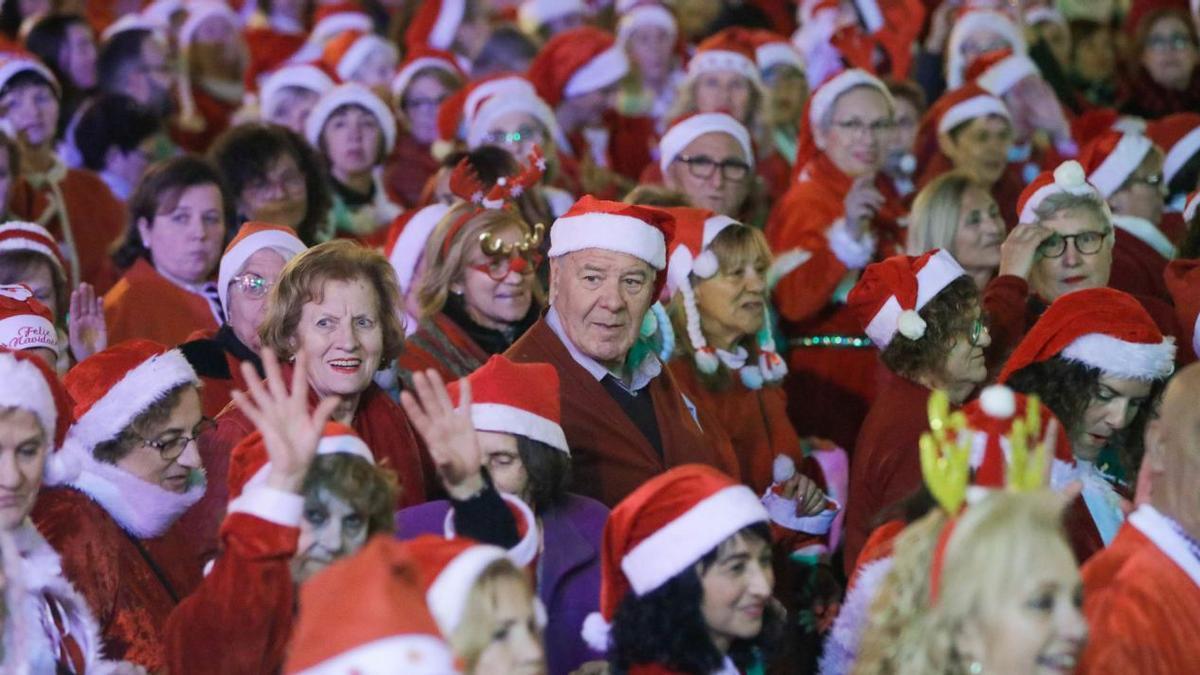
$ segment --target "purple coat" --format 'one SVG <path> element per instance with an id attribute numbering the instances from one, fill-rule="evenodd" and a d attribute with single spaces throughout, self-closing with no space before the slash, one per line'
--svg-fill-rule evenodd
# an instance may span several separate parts
<path id="1" fill-rule="evenodd" d="M 603 655 L 589 648 L 581 636 L 583 622 L 589 613 L 598 611 L 601 567 L 600 556 L 603 529 L 610 510 L 599 502 L 590 498 L 570 494 L 562 505 L 540 514 L 544 549 L 538 560 L 538 595 L 547 610 L 548 622 L 544 635 L 550 675 L 567 675 L 585 662 L 602 659 Z M 397 539 L 406 540 L 422 534 L 443 535 L 445 518 L 450 506 L 449 501 L 439 500 L 404 509 L 396 513 Z"/>

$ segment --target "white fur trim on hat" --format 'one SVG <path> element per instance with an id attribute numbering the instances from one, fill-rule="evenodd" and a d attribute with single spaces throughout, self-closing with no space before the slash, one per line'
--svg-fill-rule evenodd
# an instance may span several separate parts
<path id="1" fill-rule="evenodd" d="M 520 568 L 528 567 L 538 557 L 540 537 L 536 517 L 531 508 L 520 498 L 511 494 L 500 492 L 500 496 L 504 502 L 519 513 L 519 518 L 525 526 L 525 533 L 519 541 L 506 551 L 506 557 Z M 446 514 L 443 521 L 443 534 L 448 539 L 453 539 L 457 537 L 454 522 L 454 512 L 451 508 Z"/>
<path id="2" fill-rule="evenodd" d="M 926 264 L 917 273 L 917 296 L 915 306 L 910 308 L 902 307 L 898 299 L 893 294 L 878 311 L 867 326 L 865 332 L 880 350 L 887 347 L 900 329 L 902 321 L 912 321 L 904 318 L 908 312 L 917 313 L 934 297 L 952 282 L 965 274 L 964 270 L 948 252 L 940 250 L 927 260 Z M 905 334 L 910 339 L 917 338 Z"/>
<path id="3" fill-rule="evenodd" d="M 867 33 L 872 34 L 881 30 L 884 26 L 884 17 L 877 0 L 854 0 L 854 3 L 862 20 Z"/>
<path id="4" fill-rule="evenodd" d="M 190 364 L 178 349 L 172 349 L 147 359 L 129 371 L 81 416 L 69 429 L 66 443 L 73 441 L 82 447 L 88 453 L 99 444 L 111 440 L 127 427 L 143 412 L 159 400 L 165 393 L 182 384 L 201 384 L 198 377 Z"/>
<path id="5" fill-rule="evenodd" d="M 659 141 L 660 169 L 665 174 L 673 161 L 688 145 L 702 135 L 709 133 L 724 133 L 734 138 L 742 149 L 747 163 L 752 167 L 756 164 L 751 139 L 745 126 L 726 113 L 714 112 L 693 115 L 673 125 Z"/>
<path id="6" fill-rule="evenodd" d="M 770 521 L 768 512 L 753 491 L 741 484 L 724 488 L 702 500 L 633 547 L 621 560 L 621 569 L 630 583 L 632 590 L 639 596 L 649 593 L 698 561 L 710 551 L 745 527 L 757 523 Z"/>
<path id="7" fill-rule="evenodd" d="M 528 34 L 536 36 L 541 26 L 552 21 L 574 14 L 585 14 L 587 9 L 581 0 L 524 0 L 518 10 L 518 23 L 521 29 Z"/>
<path id="8" fill-rule="evenodd" d="M 1158 344 L 1130 343 L 1102 333 L 1092 333 L 1077 338 L 1061 352 L 1063 358 L 1088 365 L 1114 377 L 1142 380 L 1164 379 L 1173 373 L 1176 347 L 1172 336 L 1167 336 Z"/>
<path id="9" fill-rule="evenodd" d="M 472 421 L 476 430 L 520 435 L 551 446 L 569 455 L 569 447 L 562 427 L 554 421 L 517 407 L 496 403 L 472 403 L 471 408 Z"/>
<path id="10" fill-rule="evenodd" d="M 1045 199 L 1055 194 L 1062 193 L 1068 193 L 1081 196 L 1089 195 L 1100 196 L 1096 189 L 1087 182 L 1082 166 L 1076 160 L 1068 160 L 1057 167 L 1054 172 L 1054 182 L 1043 186 L 1034 192 L 1026 201 L 1018 219 L 1018 223 L 1031 223 L 1036 221 L 1036 210 Z"/>
<path id="11" fill-rule="evenodd" d="M 1031 75 L 1040 75 L 1040 72 L 1033 60 L 1023 54 L 1013 54 L 990 67 L 975 80 L 979 86 L 993 95 L 1001 96 L 1008 92 L 1020 81 Z M 1053 104 L 1057 101 L 1047 101 L 1046 104 Z"/>
<path id="12" fill-rule="evenodd" d="M 523 112 L 533 117 L 541 124 L 560 150 L 569 148 L 569 143 L 558 124 L 554 113 L 545 101 L 532 92 L 506 92 L 498 94 L 486 100 L 469 120 L 467 127 L 467 146 L 472 149 L 479 147 L 495 120 L 509 112 Z"/>
<path id="13" fill-rule="evenodd" d="M 186 9 L 187 17 L 179 30 L 178 39 L 181 50 L 191 45 L 196 31 L 202 23 L 211 18 L 223 18 L 236 28 L 241 28 L 240 18 L 226 3 L 206 0 L 198 2 L 189 2 Z"/>
<path id="14" fill-rule="evenodd" d="M 394 116 L 388 105 L 368 88 L 356 83 L 346 83 L 337 86 L 324 94 L 314 107 L 306 120 L 305 129 L 305 137 L 313 147 L 319 147 L 321 133 L 330 116 L 339 108 L 345 105 L 358 105 L 369 111 L 379 122 L 384 138 L 384 147 L 382 155 L 377 162 L 382 163 L 395 144 L 397 130 Z"/>
<path id="15" fill-rule="evenodd" d="M 617 82 L 624 77 L 630 71 L 630 64 L 624 49 L 619 45 L 614 44 L 606 50 L 595 56 L 583 66 L 574 72 L 568 80 L 563 91 L 564 97 L 574 97 L 600 90 Z"/>
<path id="16" fill-rule="evenodd" d="M 412 283 L 416 268 L 424 251 L 425 245 L 436 226 L 449 210 L 449 206 L 445 204 L 432 204 L 417 211 L 408 221 L 394 243 L 389 261 L 396 272 L 401 291 L 406 294 L 412 290 Z"/>
<path id="17" fill-rule="evenodd" d="M 142 30 L 163 37 L 164 26 L 153 20 L 138 14 L 126 14 L 108 26 L 101 34 L 101 42 L 107 42 L 120 33 Z"/>
<path id="18" fill-rule="evenodd" d="M 1200 125 L 1186 134 L 1174 144 L 1164 159 L 1163 170 L 1164 180 L 1169 184 L 1188 161 L 1200 151 Z"/>
<path id="19" fill-rule="evenodd" d="M 350 31 L 369 32 L 374 29 L 373 23 L 367 14 L 357 11 L 345 11 L 329 15 L 320 20 L 313 28 L 308 41 L 322 46 L 339 34 Z"/>
<path id="20" fill-rule="evenodd" d="M 345 81 L 350 79 L 353 74 L 373 51 L 378 50 L 387 51 L 393 63 L 389 70 L 394 69 L 399 53 L 395 46 L 381 37 L 372 33 L 367 33 L 358 38 L 345 53 L 336 66 L 336 72 L 339 78 Z"/>
<path id="21" fill-rule="evenodd" d="M 635 30 L 644 26 L 651 26 L 658 27 L 670 33 L 674 37 L 679 33 L 675 17 L 665 8 L 659 5 L 639 5 L 623 15 L 618 25 L 617 32 L 617 40 L 619 44 L 624 45 Z"/>
<path id="22" fill-rule="evenodd" d="M 688 80 L 692 80 L 701 74 L 720 71 L 731 71 L 741 75 L 749 80 L 757 86 L 762 86 L 762 81 L 756 64 L 745 55 L 735 51 L 713 49 L 698 52 L 688 61 L 686 73 Z"/>
<path id="23" fill-rule="evenodd" d="M 1136 170 L 1153 146 L 1152 141 L 1141 134 L 1123 134 L 1114 149 L 1088 177 L 1088 181 L 1106 198 L 1111 197 Z"/>
<path id="24" fill-rule="evenodd" d="M 497 546 L 487 545 L 477 545 L 465 550 L 446 565 L 430 586 L 426 594 L 427 605 L 443 635 L 452 635 L 461 621 L 467 597 L 477 578 L 491 564 L 506 557 L 505 551 Z"/>
<path id="25" fill-rule="evenodd" d="M 285 263 L 307 249 L 301 240 L 291 234 L 278 230 L 263 230 L 250 235 L 238 243 L 220 259 L 218 274 L 218 291 L 222 307 L 228 310 L 229 306 L 228 293 L 228 286 L 249 258 L 258 251 L 267 248 L 274 250 L 283 257 Z"/>
<path id="26" fill-rule="evenodd" d="M 1200 209 L 1200 191 L 1199 191 L 1192 194 L 1185 204 L 1182 214 L 1183 218 L 1186 223 L 1189 223 Z"/>
<path id="27" fill-rule="evenodd" d="M 0 346 L 14 351 L 37 348 L 45 348 L 57 352 L 58 346 L 58 334 L 54 325 L 44 317 L 34 314 L 25 314 L 6 317 L 0 321 Z"/>
<path id="28" fill-rule="evenodd" d="M 452 46 L 455 36 L 462 22 L 465 12 L 466 0 L 441 0 L 440 10 L 428 37 L 428 45 L 436 49 L 447 50 Z"/>
<path id="29" fill-rule="evenodd" d="M 0 240 L 0 251 L 10 251 L 25 250 L 34 251 L 43 255 L 51 262 L 58 271 L 66 277 L 69 273 L 64 268 L 58 252 L 34 238 L 12 237 Z M 54 237 L 43 227 L 34 223 L 22 221 L 9 221 L 0 225 L 0 234 L 6 234 L 14 232 L 24 232 L 54 241 Z"/>
<path id="30" fill-rule="evenodd" d="M 549 257 L 554 258 L 572 252 L 593 248 L 629 254 L 646 262 L 659 271 L 666 267 L 666 243 L 663 233 L 656 227 L 634 217 L 608 213 L 586 213 L 579 215 L 559 218 L 553 223 L 550 234 L 552 245 L 548 253 Z"/>
<path id="31" fill-rule="evenodd" d="M 326 72 L 311 64 L 294 64 L 284 66 L 267 76 L 260 88 L 261 109 L 263 118 L 268 118 L 277 105 L 280 94 L 287 88 L 301 88 L 315 93 L 319 96 L 323 95 L 335 86 L 334 82 Z"/>
<path id="32" fill-rule="evenodd" d="M 5 57 L 0 62 L 0 89 L 7 85 L 10 79 L 23 72 L 32 72 L 47 80 L 57 96 L 61 90 L 58 82 L 54 75 L 43 65 L 32 58 L 21 55 Z"/>
<path id="33" fill-rule="evenodd" d="M 462 112 L 466 125 L 470 126 L 475 117 L 479 113 L 483 103 L 487 100 L 503 93 L 505 98 L 518 98 L 526 95 L 537 96 L 536 90 L 531 82 L 520 76 L 512 75 L 485 81 L 474 87 L 464 99 Z"/>
<path id="34" fill-rule="evenodd" d="M 34 365 L 9 354 L 0 354 L 0 408 L 18 408 L 33 412 L 43 429 L 48 446 L 53 446 L 57 421 L 57 408 L 50 387 L 41 371 Z"/>
<path id="35" fill-rule="evenodd" d="M 778 65 L 787 65 L 801 71 L 805 69 L 803 58 L 797 49 L 786 41 L 764 43 L 756 49 L 756 59 L 760 72 L 765 72 Z"/>
<path id="36" fill-rule="evenodd" d="M 360 675 L 383 675 L 400 672 L 410 675 L 448 675 L 459 672 L 454 657 L 444 642 L 435 636 L 419 634 L 390 636 L 369 642 L 340 653 L 298 673 L 297 675 L 344 675 L 351 672 Z"/>
<path id="37" fill-rule="evenodd" d="M 1004 14 L 990 10 L 974 10 L 958 18 L 951 30 L 946 49 L 946 70 L 947 90 L 957 89 L 965 83 L 965 74 L 968 66 L 962 53 L 962 45 L 973 32 L 985 30 L 1000 34 L 1012 48 L 1014 53 L 1023 54 L 1027 52 L 1027 46 L 1022 31 Z"/>
<path id="38" fill-rule="evenodd" d="M 1065 28 L 1069 26 L 1063 14 L 1056 9 L 1049 7 L 1034 7 L 1024 11 L 1024 18 L 1026 25 L 1032 27 L 1045 22 L 1051 22 L 1059 25 Z"/>
<path id="39" fill-rule="evenodd" d="M 938 128 L 938 134 L 946 134 L 962 123 L 977 118 L 993 115 L 998 115 L 1011 122 L 1011 117 L 1007 106 L 998 98 L 992 95 L 982 94 L 971 98 L 952 106 L 944 113 L 939 121 Z"/>
<path id="40" fill-rule="evenodd" d="M 813 95 L 810 102 L 809 117 L 809 123 L 814 130 L 821 127 L 824 123 L 824 118 L 831 110 L 838 99 L 845 93 L 854 88 L 865 86 L 873 88 L 882 94 L 886 99 L 889 105 L 894 108 L 894 101 L 886 86 L 876 77 L 860 69 L 850 69 L 839 74 L 818 88 Z M 819 149 L 824 149 L 824 141 L 821 134 L 814 134 L 814 140 Z"/>
<path id="41" fill-rule="evenodd" d="M 299 520 L 292 521 L 293 511 L 295 504 L 292 500 L 283 499 L 280 495 L 289 493 L 273 494 L 265 483 L 272 466 L 268 460 L 247 480 L 240 495 L 230 501 L 227 508 L 228 513 L 244 513 L 286 526 L 295 526 Z M 357 436 L 346 434 L 323 436 L 319 442 L 316 451 L 316 455 L 325 455 L 343 453 L 356 456 L 374 465 L 375 459 L 365 442 Z"/>
<path id="42" fill-rule="evenodd" d="M 240 513 L 252 516 L 285 527 L 298 527 L 301 521 L 305 499 L 301 495 L 273 488 L 263 483 L 245 486 L 242 493 L 228 504 L 227 510 L 228 514 Z"/>
<path id="43" fill-rule="evenodd" d="M 434 56 L 424 56 L 413 60 L 400 69 L 391 82 L 390 89 L 393 99 L 399 99 L 419 72 L 426 69 L 436 69 L 460 77 L 454 64 L 444 59 Z"/>

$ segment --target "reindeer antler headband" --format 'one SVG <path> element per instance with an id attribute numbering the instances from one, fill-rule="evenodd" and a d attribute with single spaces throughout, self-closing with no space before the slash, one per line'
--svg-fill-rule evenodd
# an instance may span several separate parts
<path id="1" fill-rule="evenodd" d="M 475 170 L 466 158 L 460 161 L 451 174 L 449 184 L 452 193 L 477 207 L 462 214 L 448 230 L 442 244 L 442 256 L 444 257 L 456 235 L 467 222 L 486 210 L 502 209 L 511 204 L 528 189 L 538 183 L 544 172 L 546 163 L 539 147 L 535 145 L 528 156 L 527 167 L 514 177 L 500 177 L 492 188 L 486 191 Z M 488 255 L 510 255 L 514 249 L 523 252 L 536 249 L 540 244 L 545 231 L 545 224 L 537 223 L 520 241 L 507 244 L 486 231 L 480 235 L 481 248 Z"/>

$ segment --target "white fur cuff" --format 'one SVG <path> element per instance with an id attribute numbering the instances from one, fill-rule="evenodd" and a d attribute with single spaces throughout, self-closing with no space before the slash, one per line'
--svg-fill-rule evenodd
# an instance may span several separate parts
<path id="1" fill-rule="evenodd" d="M 833 506 L 814 516 L 797 516 L 796 511 L 797 503 L 793 500 L 787 499 L 768 489 L 767 493 L 763 496 L 762 501 L 767 510 L 772 522 L 791 530 L 814 535 L 823 535 L 829 532 L 832 523 L 840 511 L 841 506 L 834 501 Z"/>
<path id="2" fill-rule="evenodd" d="M 275 524 L 286 527 L 299 527 L 303 510 L 304 497 L 264 485 L 249 486 L 243 494 L 230 502 L 228 513 L 241 513 L 254 516 Z"/>
<path id="3" fill-rule="evenodd" d="M 857 239 L 850 234 L 844 217 L 833 223 L 826 233 L 830 248 L 834 254 L 848 269 L 857 270 L 864 268 L 871 262 L 875 251 L 875 239 L 870 233 L 864 232 Z"/>

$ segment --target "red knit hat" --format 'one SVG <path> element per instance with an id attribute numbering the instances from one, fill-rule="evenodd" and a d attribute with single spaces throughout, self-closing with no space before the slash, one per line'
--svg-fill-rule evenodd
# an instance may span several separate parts
<path id="1" fill-rule="evenodd" d="M 0 252 L 21 251 L 28 251 L 40 254 L 51 264 L 52 271 L 66 281 L 68 286 L 72 283 L 68 270 L 68 264 L 53 236 L 43 227 L 34 223 L 21 221 L 9 221 L 0 226 Z"/>
<path id="2" fill-rule="evenodd" d="M 67 435 L 66 443 L 74 443 L 87 452 L 99 444 L 114 439 L 142 413 L 174 388 L 184 384 L 200 385 L 199 379 L 189 363 L 180 351 L 149 340 L 131 339 L 114 345 L 83 360 L 70 370 L 64 378 L 64 384 L 74 403 L 73 416 L 75 420 Z"/>
<path id="3" fill-rule="evenodd" d="M 420 583 L 425 593 L 425 603 L 444 637 L 452 635 L 462 621 L 466 602 L 473 587 L 482 572 L 493 563 L 506 559 L 505 550 L 495 546 L 480 544 L 468 539 L 448 539 L 432 535 L 421 535 L 402 544 L 406 556 L 415 565 Z"/>
<path id="4" fill-rule="evenodd" d="M 1083 167 L 1076 160 L 1068 160 L 1059 165 L 1053 172 L 1047 171 L 1043 172 L 1022 191 L 1017 204 L 1018 222 L 1022 224 L 1036 222 L 1036 210 L 1045 199 L 1055 194 L 1068 193 L 1078 195 L 1093 195 L 1103 204 L 1105 203 L 1098 190 L 1087 181 Z"/>
<path id="5" fill-rule="evenodd" d="M 733 71 L 747 78 L 756 86 L 761 87 L 762 82 L 756 62 L 756 49 L 757 41 L 751 29 L 736 26 L 724 29 L 700 42 L 695 53 L 687 63 L 686 77 L 689 82 L 702 73 L 721 71 Z"/>
<path id="6" fill-rule="evenodd" d="M 996 96 L 1003 96 L 1022 80 L 1031 75 L 1040 75 L 1040 71 L 1032 60 L 1022 52 L 1017 52 L 1012 49 L 1003 49 L 986 53 L 972 61 L 966 72 L 967 80 L 975 82 L 978 86 Z"/>
<path id="7" fill-rule="evenodd" d="M 423 0 L 418 7 L 405 34 L 406 50 L 410 53 L 422 47 L 444 50 L 449 50 L 453 44 L 455 36 L 465 16 L 466 0 Z"/>
<path id="8" fill-rule="evenodd" d="M 938 249 L 934 249 L 918 257 L 897 255 L 868 265 L 848 296 L 847 305 L 857 316 L 867 335 L 880 350 L 885 349 L 898 333 L 911 340 L 920 340 L 925 334 L 926 324 L 918 312 L 949 284 L 965 274 L 964 270 L 948 252 Z"/>
<path id="9" fill-rule="evenodd" d="M 396 273 L 401 291 L 406 294 L 412 291 L 415 272 L 428 240 L 437 225 L 450 209 L 449 205 L 436 203 L 415 211 L 408 211 L 398 216 L 390 227 L 384 252 Z"/>
<path id="10" fill-rule="evenodd" d="M 376 51 L 384 51 L 389 55 L 392 65 L 388 68 L 389 72 L 394 69 L 399 56 L 397 48 L 383 38 L 371 32 L 345 31 L 328 41 L 324 48 L 321 59 L 324 66 L 336 74 L 341 81 L 348 81 L 353 73 L 360 67 L 370 54 Z"/>
<path id="11" fill-rule="evenodd" d="M 1015 422 L 1026 419 L 1031 399 L 1003 385 L 993 385 L 983 389 L 979 397 L 968 403 L 963 409 L 970 448 L 970 465 L 973 470 L 972 485 L 984 488 L 1001 489 L 1007 485 L 1006 469 L 1010 461 Z M 1060 473 L 1074 463 L 1070 442 L 1057 419 L 1049 408 L 1038 401 L 1039 428 L 1035 430 L 1024 430 L 1029 449 L 1040 443 L 1045 443 L 1049 452 L 1053 453 L 1052 476 L 1056 471 Z"/>
<path id="12" fill-rule="evenodd" d="M 674 217 L 663 209 L 598 199 L 586 194 L 552 224 L 550 235 L 552 245 L 547 255 L 552 258 L 592 247 L 631 255 L 645 261 L 659 271 L 666 269 L 666 244 L 673 236 L 675 226 Z M 659 275 L 664 284 L 666 275 Z"/>
<path id="13" fill-rule="evenodd" d="M 382 675 L 402 672 L 408 675 L 447 675 L 458 672 L 455 661 L 426 605 L 418 569 L 407 557 L 407 545 L 388 536 L 381 535 L 374 538 L 357 554 L 341 559 L 302 585 L 300 591 L 299 613 L 294 629 L 284 673 L 310 675 Z"/>
<path id="14" fill-rule="evenodd" d="M 31 290 L 24 283 L 14 285 L 0 285 L 0 346 L 13 351 L 37 348 L 43 348 L 58 352 L 58 334 L 54 324 L 54 319 L 49 309 L 35 298 Z"/>
<path id="15" fill-rule="evenodd" d="M 614 37 L 606 31 L 591 26 L 585 26 L 558 33 L 541 48 L 529 67 L 528 78 L 535 83 L 539 96 L 554 108 L 564 100 L 596 91 L 616 83 L 629 72 L 629 62 L 624 49 L 617 45 Z"/>
<path id="16" fill-rule="evenodd" d="M 235 237 L 228 244 L 221 258 L 218 271 L 218 291 L 222 307 L 228 308 L 228 288 L 233 278 L 253 254 L 262 249 L 268 248 L 276 252 L 283 258 L 285 263 L 306 250 L 307 246 L 298 238 L 292 228 L 285 226 L 256 221 L 248 221 L 242 225 Z"/>
<path id="17" fill-rule="evenodd" d="M 1075 291 L 1061 296 L 1050 305 L 1018 345 L 1003 368 L 998 380 L 1003 383 L 1014 373 L 1028 366 L 1057 356 L 1095 368 L 1114 377 L 1144 380 L 1164 379 L 1173 372 L 1176 347 L 1172 336 L 1164 337 L 1151 317 L 1138 301 L 1126 293 L 1108 288 L 1097 288 Z"/>
<path id="18" fill-rule="evenodd" d="M 1186 164 L 1200 152 L 1200 112 L 1181 112 L 1162 117 L 1147 124 L 1146 133 L 1164 153 L 1163 173 L 1165 182 L 1169 184 Z"/>
<path id="19" fill-rule="evenodd" d="M 735 118 L 724 112 L 712 112 L 710 113 L 695 113 L 682 117 L 674 122 L 659 141 L 659 158 L 660 170 L 665 174 L 668 168 L 678 155 L 692 142 L 697 138 L 708 133 L 723 133 L 733 138 L 743 151 L 746 161 L 752 168 L 755 164 L 755 153 L 749 131 Z"/>
<path id="20" fill-rule="evenodd" d="M 1151 140 L 1142 134 L 1124 133 L 1113 130 L 1109 130 L 1092 139 L 1080 151 L 1079 162 L 1087 173 L 1087 181 L 1095 187 L 1104 198 L 1110 198 L 1137 169 L 1153 147 Z"/>
<path id="21" fill-rule="evenodd" d="M 590 614 L 584 622 L 583 637 L 595 650 L 607 652 L 609 627 L 621 602 L 630 592 L 643 597 L 691 567 L 726 540 L 748 526 L 769 521 L 768 513 L 754 492 L 712 467 L 691 464 L 673 468 L 645 482 L 613 509 L 604 528 L 601 556 L 601 581 L 599 614 Z"/>
<path id="22" fill-rule="evenodd" d="M 966 72 L 972 64 L 967 62 L 962 50 L 963 45 L 972 34 L 982 30 L 1000 34 L 1007 41 L 1010 52 L 1023 55 L 1028 51 L 1022 30 L 1005 13 L 989 10 L 970 10 L 959 15 L 951 29 L 946 48 L 946 76 L 948 89 L 954 90 L 974 78 Z"/>
<path id="23" fill-rule="evenodd" d="M 463 83 L 468 79 L 456 62 L 453 55 L 449 52 L 426 48 L 407 55 L 390 84 L 390 91 L 395 102 L 399 105 L 400 99 L 417 74 L 427 69 L 435 69 L 450 74 Z"/>
<path id="24" fill-rule="evenodd" d="M 486 363 L 465 378 L 471 385 L 472 404 L 471 415 L 475 430 L 524 436 L 569 454 L 570 450 L 561 423 L 559 380 L 556 369 L 546 363 L 515 363 L 501 355 L 493 355 Z M 448 385 L 450 396 L 457 406 L 462 379 Z"/>
<path id="25" fill-rule="evenodd" d="M 52 453 L 48 457 L 43 470 L 43 484 L 47 486 L 61 485 L 74 479 L 79 471 L 78 463 L 71 461 L 58 451 L 71 424 L 71 399 L 51 367 L 40 358 L 27 352 L 0 349 L 0 407 L 24 409 L 34 414 L 47 437 Z"/>
<path id="26" fill-rule="evenodd" d="M 261 433 L 254 431 L 238 443 L 230 452 L 228 478 L 229 512 L 244 512 L 255 513 L 255 505 L 245 497 L 253 487 L 263 485 L 270 470 L 270 461 Z M 338 422 L 327 422 L 316 450 L 317 455 L 343 453 L 356 456 L 374 465 L 375 459 L 370 449 L 352 428 Z"/>

